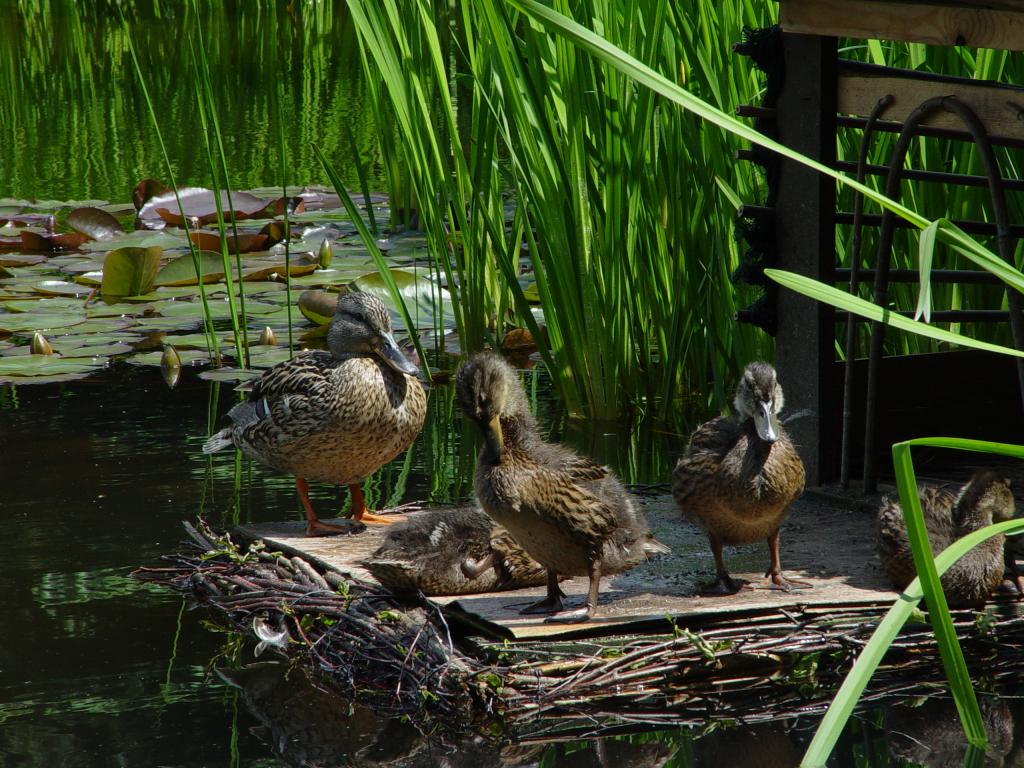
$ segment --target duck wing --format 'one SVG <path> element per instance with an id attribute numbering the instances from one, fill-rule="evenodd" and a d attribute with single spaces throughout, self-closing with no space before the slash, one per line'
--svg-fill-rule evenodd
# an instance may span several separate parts
<path id="1" fill-rule="evenodd" d="M 698 427 L 691 436 L 688 446 L 673 471 L 673 494 L 677 502 L 682 504 L 712 477 L 716 474 L 724 459 L 735 446 L 742 435 L 742 429 L 738 420 L 731 417 L 717 417 Z"/>
<path id="2" fill-rule="evenodd" d="M 545 518 L 552 522 L 568 537 L 586 540 L 596 551 L 609 538 L 618 526 L 618 517 L 615 506 L 577 480 L 572 471 L 558 470 L 542 466 L 520 477 L 519 495 L 521 512 Z"/>
<path id="3" fill-rule="evenodd" d="M 336 392 L 330 376 L 339 363 L 327 352 L 312 352 L 299 355 L 264 372 L 254 384 L 246 401 L 233 407 L 228 414 L 236 430 L 244 431 L 273 424 L 290 438 L 300 437 L 320 429 L 333 409 Z"/>

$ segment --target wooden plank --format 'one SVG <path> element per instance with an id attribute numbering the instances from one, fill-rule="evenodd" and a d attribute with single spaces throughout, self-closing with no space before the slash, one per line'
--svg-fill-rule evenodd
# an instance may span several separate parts
<path id="1" fill-rule="evenodd" d="M 788 575 L 812 583 L 812 588 L 784 592 L 767 588 L 763 574 L 769 558 L 765 544 L 727 549 L 727 560 L 737 577 L 752 587 L 729 597 L 704 597 L 697 594 L 700 583 L 709 579 L 714 566 L 705 537 L 696 527 L 682 521 L 670 496 L 642 500 L 653 532 L 674 550 L 631 571 L 603 580 L 599 617 L 583 625 L 546 624 L 543 616 L 521 616 L 518 610 L 543 594 L 543 588 L 464 596 L 430 598 L 454 620 L 469 628 L 469 632 L 497 639 L 534 640 L 661 631 L 669 629 L 668 615 L 678 627 L 695 626 L 713 618 L 776 611 L 780 617 L 786 609 L 806 606 L 887 605 L 895 598 L 875 560 L 873 517 L 830 506 L 818 499 L 798 500 L 783 530 L 783 565 Z M 383 536 L 383 528 L 374 525 L 358 535 L 324 538 L 305 538 L 301 522 L 249 525 L 238 530 L 247 539 L 263 538 L 269 548 L 299 555 L 323 567 L 372 581 L 372 576 L 358 565 L 358 561 L 374 550 Z M 568 608 L 582 603 L 587 591 L 587 580 L 578 577 L 562 583 Z M 835 543 L 842 542 L 841 552 Z"/>
<path id="2" fill-rule="evenodd" d="M 969 7 L 936 3 L 914 2 L 885 3 L 868 0 L 780 0 L 779 22 L 784 31 L 803 34 L 893 40 L 939 45 L 962 45 L 1010 50 L 1024 50 L 1024 9 L 1020 4 L 1006 0 Z"/>
<path id="3" fill-rule="evenodd" d="M 896 98 L 885 114 L 885 119 L 903 122 L 916 107 L 929 98 L 954 95 L 976 113 L 990 135 L 1006 139 L 1024 140 L 1024 122 L 1020 117 L 1024 110 L 1024 89 L 989 83 L 972 83 L 959 79 L 954 83 L 904 76 L 891 76 L 841 72 L 838 79 L 837 112 L 866 118 L 882 96 L 890 94 Z M 961 120 L 954 114 L 938 110 L 922 123 L 927 126 L 956 130 L 967 130 Z"/>

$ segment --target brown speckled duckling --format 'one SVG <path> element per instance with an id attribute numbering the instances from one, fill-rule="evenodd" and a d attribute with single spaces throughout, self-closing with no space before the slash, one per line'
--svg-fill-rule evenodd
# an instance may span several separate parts
<path id="1" fill-rule="evenodd" d="M 530 557 L 506 530 L 494 523 L 490 516 L 476 506 L 420 512 L 389 527 L 379 548 L 362 563 L 385 587 L 397 592 L 421 592 L 426 595 L 451 595 L 474 594 L 546 584 L 546 569 Z"/>
<path id="2" fill-rule="evenodd" d="M 456 393 L 460 407 L 482 430 L 485 442 L 478 459 L 475 477 L 475 492 L 482 507 L 497 523 L 507 529 L 523 548 L 548 570 L 546 598 L 524 610 L 530 613 L 556 613 L 552 621 L 584 622 L 596 613 L 600 578 L 632 568 L 654 554 L 669 551 L 651 535 L 644 516 L 609 470 L 563 447 L 545 442 L 540 436 L 516 372 L 499 355 L 479 353 L 462 366 L 457 374 Z M 588 575 L 591 583 L 585 607 L 560 614 L 562 593 L 558 586 L 558 576 Z"/>
<path id="3" fill-rule="evenodd" d="M 368 476 L 408 447 L 420 432 L 426 413 L 426 395 L 416 376 L 418 369 L 402 354 L 392 336 L 390 318 L 383 302 L 370 294 L 355 292 L 340 296 L 327 335 L 328 351 L 306 351 L 263 372 L 251 389 L 247 401 L 233 407 L 228 415 L 232 423 L 205 441 L 204 454 L 235 446 L 250 456 L 278 470 L 293 473 L 307 519 L 307 536 L 344 532 L 350 528 L 320 522 L 308 499 L 308 480 L 347 485 L 352 497 L 352 518 L 364 522 L 391 522 L 367 512 L 360 484 Z"/>
<path id="4" fill-rule="evenodd" d="M 782 572 L 779 553 L 779 529 L 791 505 L 803 492 L 805 477 L 802 461 L 776 416 L 784 405 L 783 393 L 774 368 L 765 362 L 755 362 L 746 366 L 737 388 L 734 403 L 738 416 L 714 418 L 694 430 L 688 446 L 673 472 L 673 495 L 683 514 L 706 532 L 715 560 L 717 580 L 702 590 L 712 594 L 733 594 L 739 588 L 729 575 L 723 562 L 722 549 L 724 545 L 739 545 L 767 539 L 772 563 L 765 575 L 780 589 L 810 585 L 786 579 Z"/>
<path id="5" fill-rule="evenodd" d="M 934 487 L 919 488 L 923 515 L 933 553 L 937 554 L 960 537 L 994 523 L 1011 519 L 1015 512 L 1015 503 L 1008 480 L 998 472 L 984 470 L 976 473 L 957 495 Z M 1000 535 L 989 538 L 956 561 L 940 579 L 950 606 L 980 606 L 1001 582 L 1006 566 L 1017 577 L 1015 561 L 1004 559 L 1004 537 Z M 898 498 L 888 498 L 881 506 L 878 513 L 877 544 L 882 565 L 895 587 L 902 590 L 917 576 L 903 515 Z"/>

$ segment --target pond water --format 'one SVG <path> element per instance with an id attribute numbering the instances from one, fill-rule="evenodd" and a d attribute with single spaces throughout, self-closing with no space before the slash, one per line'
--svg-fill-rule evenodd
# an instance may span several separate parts
<path id="1" fill-rule="evenodd" d="M 173 391 L 165 386 L 157 369 L 116 364 L 83 380 L 61 385 L 0 385 L 0 523 L 4 531 L 4 623 L 0 643 L 0 766 L 542 765 L 547 766 L 690 765 L 795 765 L 814 725 L 813 720 L 719 730 L 704 737 L 682 730 L 546 745 L 498 747 L 478 740 L 454 744 L 426 738 L 405 724 L 383 721 L 308 687 L 272 666 L 237 669 L 253 661 L 252 646 L 206 626 L 204 611 L 188 611 L 181 596 L 131 579 L 132 568 L 155 565 L 182 540 L 181 522 L 202 514 L 215 526 L 300 516 L 290 478 L 221 456 L 210 464 L 199 446 L 234 397 L 229 387 L 198 381 L 190 372 Z M 189 65 L 186 41 L 195 26 L 188 3 L 142 0 L 122 2 L 131 32 L 122 29 L 112 4 L 22 0 L 0 30 L 0 198 L 53 200 L 100 199 L 124 203 L 138 179 L 163 175 L 161 157 L 125 43 L 130 33 L 153 96 L 180 185 L 209 185 L 194 131 L 195 97 L 182 83 Z M 199 10 L 235 186 L 244 189 L 281 183 L 271 87 L 279 81 L 290 184 L 324 182 L 309 143 L 319 141 L 348 184 L 357 182 L 339 126 L 346 126 L 375 183 L 377 128 L 369 118 L 351 26 L 342 2 L 200 3 Z M 384 469 L 369 485 L 368 502 L 453 501 L 467 496 L 475 446 L 461 440 L 459 421 L 451 421 L 450 393 L 442 387 L 432 395 L 429 423 L 407 458 Z M 540 375 L 529 374 L 528 383 L 546 429 L 640 484 L 663 484 L 684 437 L 652 429 L 589 428 L 567 421 Z M 836 765 L 896 764 L 911 749 L 883 729 L 883 715 L 871 714 L 854 722 L 836 757 Z M 937 715 L 898 726 L 927 742 L 961 745 L 948 708 Z M 990 716 L 1010 737 L 1001 753 L 1020 758 L 1019 711 L 994 707 Z M 325 509 L 338 502 L 335 488 L 312 488 L 313 504 Z"/>

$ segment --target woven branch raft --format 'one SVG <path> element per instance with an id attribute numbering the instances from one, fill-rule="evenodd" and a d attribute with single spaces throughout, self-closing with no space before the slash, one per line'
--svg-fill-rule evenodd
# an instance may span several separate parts
<path id="1" fill-rule="evenodd" d="M 314 568 L 307 561 L 254 547 L 242 552 L 229 538 L 187 524 L 192 550 L 164 557 L 164 567 L 138 569 L 136 576 L 181 590 L 218 612 L 233 629 L 252 633 L 255 623 L 286 630 L 290 641 L 281 644 L 283 653 L 300 657 L 322 673 L 339 692 L 384 714 L 471 728 L 496 721 L 519 737 L 544 738 L 602 728 L 701 725 L 715 719 L 752 723 L 823 712 L 855 656 L 873 632 L 884 610 L 876 604 L 808 607 L 716 617 L 686 626 L 680 617 L 670 634 L 616 636 L 582 640 L 494 642 L 469 637 L 429 600 L 401 600 L 375 585 Z M 990 604 L 985 612 L 954 611 L 954 624 L 978 686 L 992 688 L 1021 677 L 1019 661 L 1024 645 L 1024 618 L 1018 603 L 1004 599 Z M 874 678 L 864 702 L 926 694 L 945 684 L 930 626 L 920 621 L 904 628 Z"/>

